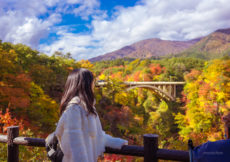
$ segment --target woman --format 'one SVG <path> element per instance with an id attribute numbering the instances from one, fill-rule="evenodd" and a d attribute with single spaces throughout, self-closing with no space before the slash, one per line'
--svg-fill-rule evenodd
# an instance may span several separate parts
<path id="1" fill-rule="evenodd" d="M 93 75 L 90 71 L 86 69 L 80 68 L 72 71 L 68 77 L 66 82 L 64 92 L 61 101 L 60 109 L 61 115 L 55 133 L 58 139 L 61 148 L 64 154 L 63 162 L 96 162 L 99 155 L 103 155 L 106 146 L 119 149 L 124 145 L 128 143 L 127 141 L 120 138 L 116 138 L 109 135 L 105 133 L 102 129 L 100 121 L 98 115 L 94 106 L 95 104 L 95 100 L 93 92 L 94 84 L 94 79 Z"/>

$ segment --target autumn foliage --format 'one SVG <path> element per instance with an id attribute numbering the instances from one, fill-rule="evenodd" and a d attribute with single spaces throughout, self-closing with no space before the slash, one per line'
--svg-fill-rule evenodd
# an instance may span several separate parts
<path id="1" fill-rule="evenodd" d="M 189 74 L 188 73 L 185 77 L 187 83 L 184 91 L 186 99 L 185 111 L 185 115 L 179 113 L 176 117 L 179 128 L 181 129 L 179 133 L 184 139 L 192 138 L 198 141 L 204 142 L 208 140 L 216 140 L 224 138 L 224 126 L 220 119 L 230 111 L 230 76 L 229 70 L 230 68 L 230 60 L 214 60 L 207 63 L 203 71 L 192 70 Z"/>
<path id="2" fill-rule="evenodd" d="M 6 127 L 13 125 L 20 125 L 20 131 L 26 136 L 45 137 L 56 128 L 55 124 L 59 118 L 59 104 L 66 78 L 73 69 L 81 67 L 90 69 L 94 73 L 96 80 L 103 80 L 108 83 L 102 87 L 95 87 L 96 107 L 104 130 L 109 134 L 126 139 L 133 145 L 143 145 L 143 134 L 154 133 L 160 135 L 159 147 L 171 149 L 187 149 L 187 139 L 192 138 L 197 145 L 208 140 L 216 140 L 224 138 L 224 130 L 221 118 L 230 111 L 230 58 L 206 61 L 198 59 L 188 58 L 164 58 L 160 60 L 150 59 L 120 59 L 109 61 L 104 61 L 92 63 L 87 60 L 75 61 L 70 54 L 64 54 L 60 52 L 55 52 L 52 56 L 48 56 L 21 44 L 14 45 L 10 43 L 0 43 L 0 133 L 6 133 Z M 127 91 L 127 86 L 122 83 L 125 81 L 137 81 L 141 82 L 152 81 L 185 81 L 185 86 L 177 87 L 176 101 L 170 101 L 161 96 L 155 91 L 143 88 L 135 88 Z M 38 156 L 33 156 L 34 153 L 25 148 L 20 156 L 23 160 L 42 161 L 46 155 L 44 151 L 33 149 Z M 106 154 L 103 161 L 139 161 L 143 160 L 136 157 Z M 5 157 L 1 153 L 0 157 Z"/>

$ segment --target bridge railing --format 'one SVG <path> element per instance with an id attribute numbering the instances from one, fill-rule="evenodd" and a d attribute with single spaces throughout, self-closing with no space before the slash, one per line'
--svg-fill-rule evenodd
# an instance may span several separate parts
<path id="1" fill-rule="evenodd" d="M 183 85 L 186 83 L 182 81 L 129 81 L 131 82 L 124 81 L 123 84 L 128 85 L 146 85 L 144 84 L 149 85 Z M 105 81 L 97 81 L 96 84 L 96 86 L 103 86 L 107 84 L 109 84 Z"/>
<path id="2" fill-rule="evenodd" d="M 144 162 L 157 162 L 159 158 L 160 159 L 164 160 L 185 161 L 189 161 L 189 153 L 186 151 L 175 150 L 161 149 L 158 148 L 158 135 L 154 134 L 145 134 L 144 136 L 143 134 L 144 142 L 144 146 L 126 145 L 121 148 L 123 149 L 114 149 L 107 147 L 105 153 L 115 154 L 126 155 L 136 156 L 140 157 L 144 157 Z M 19 127 L 17 126 L 12 126 L 7 128 L 7 135 L 0 135 L 0 142 L 3 143 L 7 143 L 7 161 L 10 162 L 18 162 L 19 160 L 19 145 L 33 146 L 36 147 L 45 147 L 45 139 L 37 138 L 22 137 L 18 137 L 19 133 Z"/>
<path id="3" fill-rule="evenodd" d="M 130 81 L 132 82 L 123 82 L 124 84 L 131 85 L 141 85 L 145 84 L 152 85 L 183 85 L 186 83 L 182 81 L 141 81 L 137 82 L 133 81 L 134 82 Z"/>

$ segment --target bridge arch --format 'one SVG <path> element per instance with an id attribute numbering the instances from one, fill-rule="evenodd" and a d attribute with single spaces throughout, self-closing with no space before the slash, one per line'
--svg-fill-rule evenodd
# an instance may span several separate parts
<path id="1" fill-rule="evenodd" d="M 184 85 L 185 83 L 186 82 L 176 81 L 171 82 L 163 81 L 154 82 L 149 81 L 151 82 L 124 82 L 120 84 L 125 84 L 127 88 L 126 87 L 126 91 L 128 91 L 135 88 L 146 88 L 151 90 L 155 92 L 156 94 L 157 95 L 163 99 L 165 99 L 169 101 L 175 101 L 177 93 L 176 93 L 178 84 L 179 85 Z M 104 82 L 99 81 L 101 82 L 97 82 L 96 86 L 103 86 L 107 85 L 107 82 L 103 81 Z"/>
<path id="2" fill-rule="evenodd" d="M 128 91 L 135 88 L 146 88 L 152 90 L 158 94 L 159 94 L 160 97 L 165 98 L 168 100 L 174 101 L 175 100 L 172 96 L 160 89 L 154 86 L 146 85 L 135 85 L 137 86 L 132 86 L 127 88 L 126 90 Z"/>

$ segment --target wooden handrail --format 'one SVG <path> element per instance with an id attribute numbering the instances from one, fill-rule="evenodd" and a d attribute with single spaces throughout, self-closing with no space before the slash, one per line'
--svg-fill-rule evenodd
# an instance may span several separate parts
<path id="1" fill-rule="evenodd" d="M 189 153 L 186 151 L 175 150 L 161 149 L 158 148 L 158 135 L 152 134 L 145 134 L 144 137 L 144 146 L 126 145 L 124 146 L 120 149 L 115 149 L 107 147 L 105 153 L 115 154 L 126 155 L 144 157 L 144 161 L 147 162 L 154 162 L 158 160 L 159 159 L 166 160 L 185 161 L 189 161 Z M 38 138 L 22 137 L 17 137 L 19 128 L 18 126 L 11 126 L 13 127 L 8 127 L 8 134 L 6 135 L 0 135 L 0 142 L 3 143 L 7 143 L 8 145 L 8 158 L 7 162 L 17 162 L 18 160 L 18 146 L 21 145 L 31 146 L 38 147 L 45 147 L 45 139 Z"/>

